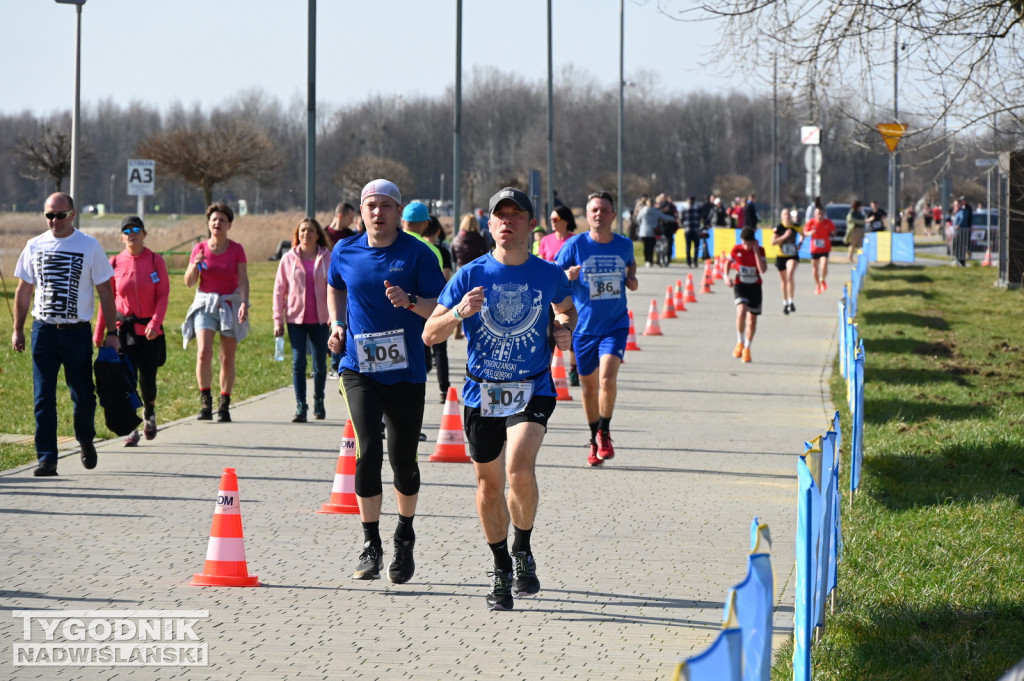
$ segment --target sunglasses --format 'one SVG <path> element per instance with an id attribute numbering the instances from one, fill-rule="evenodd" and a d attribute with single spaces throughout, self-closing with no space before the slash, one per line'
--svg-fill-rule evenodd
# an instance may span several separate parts
<path id="1" fill-rule="evenodd" d="M 44 217 L 48 220 L 62 220 L 66 218 L 70 213 L 70 211 L 62 211 L 58 212 L 45 212 Z"/>
<path id="2" fill-rule="evenodd" d="M 556 215 L 555 216 L 551 216 L 550 221 L 553 222 L 557 222 L 561 221 L 561 218 Z"/>
<path id="3" fill-rule="evenodd" d="M 129 226 L 131 227 L 126 227 L 121 230 L 122 234 L 138 234 L 143 230 L 137 226 Z"/>

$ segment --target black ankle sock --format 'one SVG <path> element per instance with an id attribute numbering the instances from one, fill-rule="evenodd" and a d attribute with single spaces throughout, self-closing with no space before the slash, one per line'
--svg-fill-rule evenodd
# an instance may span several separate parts
<path id="1" fill-rule="evenodd" d="M 369 543 L 372 545 L 380 547 L 382 543 L 379 531 L 379 521 L 375 521 L 373 522 L 363 522 L 362 525 L 364 537 L 364 543 Z"/>
<path id="2" fill-rule="evenodd" d="M 210 395 L 211 393 L 211 388 L 201 388 L 200 391 L 201 395 Z"/>
<path id="3" fill-rule="evenodd" d="M 596 435 L 600 421 L 596 421 L 588 424 L 591 432 L 591 442 L 595 442 Z"/>
<path id="4" fill-rule="evenodd" d="M 607 417 L 601 416 L 597 423 L 597 430 L 605 432 L 609 432 L 611 417 Z"/>
<path id="5" fill-rule="evenodd" d="M 507 573 L 512 571 L 513 567 L 513 562 L 509 553 L 506 539 L 492 544 L 488 544 L 493 554 L 495 568 L 500 571 Z"/>
<path id="6" fill-rule="evenodd" d="M 531 553 L 530 540 L 532 529 L 523 529 L 513 526 L 514 532 L 514 537 L 512 547 L 512 554 L 523 552 L 529 554 Z"/>
<path id="7" fill-rule="evenodd" d="M 395 532 L 394 537 L 396 541 L 406 541 L 415 539 L 415 533 L 413 529 L 413 524 L 414 516 L 403 516 L 399 514 L 398 521 Z"/>

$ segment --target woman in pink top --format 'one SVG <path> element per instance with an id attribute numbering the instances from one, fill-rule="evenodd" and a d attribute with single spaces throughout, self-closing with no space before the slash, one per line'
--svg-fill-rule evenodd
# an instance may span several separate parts
<path id="1" fill-rule="evenodd" d="M 553 262 L 557 254 L 568 240 L 574 235 L 576 225 L 574 217 L 570 209 L 565 206 L 557 206 L 548 219 L 554 231 L 541 239 L 538 252 L 539 257 L 547 261 Z"/>
<path id="2" fill-rule="evenodd" d="M 314 417 L 319 420 L 325 419 L 324 393 L 325 395 L 327 342 L 330 333 L 327 300 L 327 276 L 331 256 L 324 230 L 315 219 L 307 218 L 298 223 L 293 233 L 292 248 L 281 257 L 275 280 L 273 311 L 275 337 L 283 337 L 287 323 L 287 333 L 292 350 L 293 366 L 292 376 L 297 405 L 293 422 L 302 423 L 307 421 L 306 351 L 308 342 L 313 349 Z"/>
<path id="3" fill-rule="evenodd" d="M 555 257 L 565 244 L 575 235 L 576 223 L 572 212 L 567 206 L 561 205 L 555 208 L 549 217 L 549 221 L 554 231 L 541 239 L 538 251 L 538 256 L 545 260 L 553 262 Z M 580 382 L 576 365 L 575 354 L 570 350 L 563 353 L 569 366 L 567 378 L 571 386 L 579 386 Z"/>
<path id="4" fill-rule="evenodd" d="M 123 218 L 121 225 L 121 242 L 126 246 L 123 251 L 109 259 L 114 271 L 112 282 L 117 314 L 118 337 L 121 345 L 136 371 L 139 387 L 144 405 L 144 435 L 147 440 L 153 440 L 157 433 L 155 410 L 157 368 L 164 364 L 166 357 L 166 344 L 162 325 L 168 308 L 169 286 L 166 264 L 162 257 L 145 247 L 146 232 L 143 221 L 137 215 Z M 93 340 L 98 348 L 102 345 L 107 325 L 101 308 Z M 124 446 L 135 447 L 140 439 L 140 432 L 136 430 L 124 440 Z"/>
<path id="5" fill-rule="evenodd" d="M 230 422 L 230 397 L 236 375 L 235 361 L 238 342 L 248 333 L 249 291 L 246 255 L 241 245 L 228 239 L 227 235 L 233 223 L 234 214 L 230 207 L 220 202 L 208 207 L 206 213 L 210 237 L 194 247 L 183 279 L 187 287 L 199 285 L 193 307 L 202 306 L 190 314 L 197 341 L 196 375 L 201 397 L 199 420 L 212 420 L 212 361 L 214 338 L 220 333 L 220 400 L 218 406 L 218 422 Z"/>

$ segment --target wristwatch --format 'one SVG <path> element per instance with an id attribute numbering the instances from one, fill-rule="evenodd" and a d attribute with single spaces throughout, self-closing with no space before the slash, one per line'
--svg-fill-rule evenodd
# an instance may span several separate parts
<path id="1" fill-rule="evenodd" d="M 418 297 L 413 294 L 408 294 L 409 304 L 406 309 L 414 309 L 418 301 Z"/>

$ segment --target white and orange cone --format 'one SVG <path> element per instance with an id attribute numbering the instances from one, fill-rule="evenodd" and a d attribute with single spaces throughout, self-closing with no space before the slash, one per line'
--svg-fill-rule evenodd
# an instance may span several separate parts
<path id="1" fill-rule="evenodd" d="M 567 375 L 561 350 L 556 347 L 552 356 L 551 371 L 554 384 L 556 391 L 556 401 L 571 401 L 573 398 L 569 392 L 568 385 Z"/>
<path id="2" fill-rule="evenodd" d="M 664 312 L 661 318 L 678 318 L 673 301 L 674 298 L 672 286 L 668 284 L 667 288 L 666 295 L 663 307 Z"/>
<path id="3" fill-rule="evenodd" d="M 356 514 L 360 512 L 355 492 L 356 446 L 354 428 L 350 419 L 346 419 L 332 490 L 329 502 L 323 504 L 318 513 L 333 514 Z"/>
<path id="4" fill-rule="evenodd" d="M 441 419 L 435 452 L 427 459 L 432 462 L 467 463 L 471 461 L 466 452 L 465 438 L 459 408 L 460 403 L 457 389 L 449 386 Z"/>
<path id="5" fill-rule="evenodd" d="M 710 259 L 705 261 L 704 275 L 702 283 L 701 294 L 708 294 L 712 293 L 711 287 L 713 282 L 712 273 L 712 262 Z"/>
<path id="6" fill-rule="evenodd" d="M 625 351 L 640 351 L 641 349 L 637 343 L 632 309 L 628 310 L 629 326 Z"/>
<path id="7" fill-rule="evenodd" d="M 692 273 L 688 273 L 687 278 L 684 297 L 685 297 L 685 302 L 690 303 L 696 303 L 697 299 L 695 289 Z"/>
<path id="8" fill-rule="evenodd" d="M 681 280 L 677 279 L 675 286 L 674 297 L 674 304 L 676 312 L 683 312 L 687 311 L 685 305 L 682 282 Z"/>
<path id="9" fill-rule="evenodd" d="M 993 265 L 992 260 L 991 249 L 989 246 L 986 250 L 981 266 L 985 267 L 989 267 Z"/>
<path id="10" fill-rule="evenodd" d="M 194 575 L 190 585 L 201 586 L 260 586 L 258 576 L 248 574 L 244 545 L 237 477 L 235 468 L 225 468 L 220 483 L 216 507 L 211 529 L 203 573 Z"/>
<path id="11" fill-rule="evenodd" d="M 656 300 L 652 300 L 645 329 L 642 335 L 649 336 L 659 336 L 663 335 L 660 326 L 658 313 L 656 305 Z"/>

